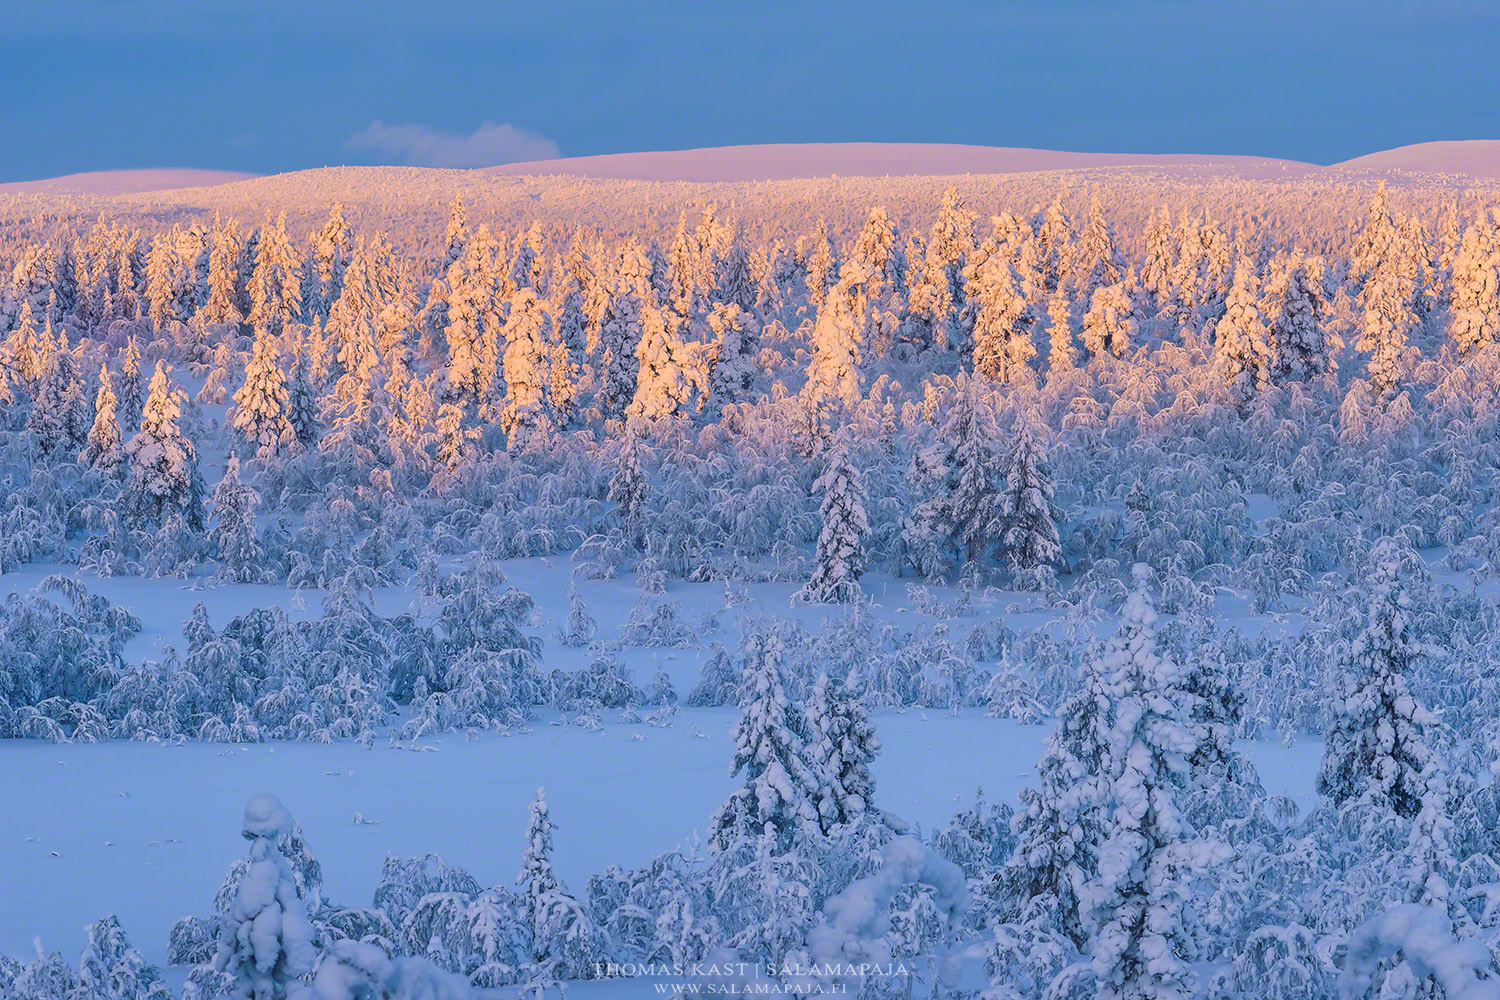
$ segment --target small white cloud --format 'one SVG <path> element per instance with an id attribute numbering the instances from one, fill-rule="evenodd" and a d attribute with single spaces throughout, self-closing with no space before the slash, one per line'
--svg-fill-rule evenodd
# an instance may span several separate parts
<path id="1" fill-rule="evenodd" d="M 389 125 L 377 119 L 365 129 L 351 137 L 346 144 L 351 149 L 368 150 L 388 162 L 412 165 L 452 168 L 478 167 L 559 157 L 560 150 L 554 141 L 531 131 L 506 123 L 485 122 L 469 135 L 459 135 L 435 130 L 423 125 Z"/>

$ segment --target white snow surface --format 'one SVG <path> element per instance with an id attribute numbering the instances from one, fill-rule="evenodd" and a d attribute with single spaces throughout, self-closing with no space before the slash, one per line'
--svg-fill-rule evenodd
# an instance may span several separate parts
<path id="1" fill-rule="evenodd" d="M 0 196 L 15 194 L 55 194 L 72 193 L 102 196 L 108 196 L 213 186 L 254 178 L 256 174 L 233 171 L 184 168 L 161 168 L 88 172 L 35 180 L 0 183 Z"/>
<path id="2" fill-rule="evenodd" d="M 846 142 L 842 143 L 786 143 L 724 146 L 683 150 L 621 153 L 515 163 L 483 169 L 488 173 L 541 175 L 558 174 L 588 177 L 666 181 L 729 182 L 841 176 L 867 177 L 1010 173 L 1104 167 L 1215 167 L 1246 176 L 1267 177 L 1294 175 L 1318 168 L 1313 164 L 1246 155 L 1107 153 L 936 143 Z"/>

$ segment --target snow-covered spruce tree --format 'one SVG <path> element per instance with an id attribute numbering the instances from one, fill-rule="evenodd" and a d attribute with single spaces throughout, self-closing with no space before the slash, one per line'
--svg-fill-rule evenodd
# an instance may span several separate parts
<path id="1" fill-rule="evenodd" d="M 590 614 L 576 583 L 570 583 L 568 589 L 569 609 L 565 626 L 559 633 L 559 641 L 565 646 L 577 648 L 588 646 L 598 631 L 598 623 Z"/>
<path id="2" fill-rule="evenodd" d="M 1030 363 L 1036 352 L 1031 333 L 1035 318 L 1023 291 L 1020 277 L 1005 252 L 997 251 L 986 258 L 966 286 L 969 308 L 972 314 L 972 353 L 973 371 L 984 377 L 1005 382 L 1030 376 Z"/>
<path id="3" fill-rule="evenodd" d="M 1276 354 L 1274 379 L 1280 383 L 1311 380 L 1319 377 L 1333 365 L 1323 323 L 1327 306 L 1321 284 L 1314 271 L 1314 263 L 1299 254 L 1273 264 L 1272 274 L 1266 284 L 1261 310 L 1268 324 L 1268 338 Z"/>
<path id="4" fill-rule="evenodd" d="M 918 261 L 911 260 L 909 299 L 910 340 L 914 349 L 918 351 L 934 348 L 968 351 L 967 335 L 960 320 L 965 308 L 966 296 L 963 273 L 969 257 L 975 250 L 975 214 L 967 208 L 954 186 L 949 186 L 945 191 L 918 270 Z"/>
<path id="5" fill-rule="evenodd" d="M 1070 264 L 1074 279 L 1083 300 L 1091 300 L 1095 290 L 1121 283 L 1124 277 L 1125 267 L 1123 258 L 1117 248 L 1115 234 L 1104 215 L 1100 198 L 1095 194 L 1091 200 L 1089 217 L 1073 248 Z"/>
<path id="6" fill-rule="evenodd" d="M 501 417 L 501 428 L 507 433 L 511 449 L 524 449 L 534 434 L 551 425 L 551 410 L 547 396 L 552 319 L 534 290 L 527 287 L 518 290 L 510 299 L 510 311 L 502 332 L 505 345 L 502 362 L 507 394 L 506 404 Z"/>
<path id="7" fill-rule="evenodd" d="M 1073 251 L 1073 234 L 1071 221 L 1062 205 L 1060 193 L 1052 201 L 1037 222 L 1036 229 L 1039 254 L 1039 262 L 1045 289 L 1050 292 L 1059 288 L 1063 275 Z"/>
<path id="8" fill-rule="evenodd" d="M 1034 424 L 1029 415 L 1022 413 L 1018 417 L 1013 433 L 1013 444 L 1007 460 L 1005 484 L 1001 491 L 999 512 L 1003 529 L 1001 543 L 1009 569 L 1019 578 L 1031 580 L 1042 568 L 1055 564 L 1061 555 L 1060 538 L 1057 525 L 1060 514 L 1053 500 L 1055 487 L 1047 461 L 1045 445 L 1038 439 Z"/>
<path id="9" fill-rule="evenodd" d="M 1243 405 L 1269 385 L 1275 355 L 1259 305 L 1259 281 L 1251 261 L 1241 259 L 1235 270 L 1233 285 L 1225 301 L 1225 311 L 1215 326 L 1214 355 L 1222 377 L 1234 398 Z"/>
<path id="10" fill-rule="evenodd" d="M 1176 236 L 1167 206 L 1163 205 L 1147 224 L 1144 236 L 1145 242 L 1145 257 L 1138 277 L 1139 287 L 1147 299 L 1147 304 L 1157 311 L 1169 308 L 1173 298 L 1172 275 L 1175 260 L 1177 255 Z"/>
<path id="11" fill-rule="evenodd" d="M 255 582 L 260 579 L 262 552 L 256 532 L 254 513 L 260 498 L 250 486 L 239 480 L 239 458 L 231 455 L 227 460 L 223 477 L 216 487 L 211 498 L 213 522 L 208 532 L 208 540 L 220 565 L 220 576 L 235 582 Z"/>
<path id="12" fill-rule="evenodd" d="M 616 467 L 608 486 L 607 499 L 616 505 L 616 511 L 622 527 L 630 538 L 638 540 L 649 495 L 649 486 L 643 467 L 643 446 L 633 427 L 628 425 L 617 452 Z"/>
<path id="13" fill-rule="evenodd" d="M 548 912 L 551 898 L 561 888 L 552 866 L 554 824 L 551 819 L 544 788 L 539 787 L 529 807 L 526 841 L 522 856 L 521 868 L 517 880 L 534 947 L 533 959 L 539 963 L 545 962 L 547 956 L 540 951 L 545 943 Z"/>
<path id="14" fill-rule="evenodd" d="M 95 401 L 95 416 L 79 458 L 80 463 L 88 467 L 97 469 L 109 475 L 115 475 L 121 470 L 125 458 L 122 429 L 116 411 L 117 402 L 107 367 L 100 365 L 100 382 Z"/>
<path id="15" fill-rule="evenodd" d="M 830 239 L 827 222 L 821 218 L 804 256 L 808 304 L 821 310 L 829 289 L 835 284 L 840 268 Z M 800 239 L 799 247 L 803 246 Z"/>
<path id="16" fill-rule="evenodd" d="M 743 838 L 757 839 L 765 832 L 772 836 L 777 854 L 789 850 L 799 838 L 819 829 L 812 799 L 818 780 L 804 761 L 803 717 L 786 696 L 781 665 L 784 652 L 781 639 L 772 629 L 757 628 L 746 639 L 747 652 L 741 687 L 740 714 L 733 731 L 735 751 L 730 773 L 742 776 L 742 785 L 719 807 L 710 821 L 709 845 L 723 852 Z"/>
<path id="17" fill-rule="evenodd" d="M 447 348 L 443 369 L 444 397 L 472 415 L 486 397 L 497 373 L 497 337 L 500 324 L 495 275 L 494 242 L 486 226 L 481 226 L 467 246 L 464 255 L 449 268 L 447 274 L 448 294 L 444 332 Z"/>
<path id="18" fill-rule="evenodd" d="M 327 319 L 343 290 L 345 272 L 349 268 L 353 254 L 351 231 L 344 217 L 342 204 L 336 201 L 331 207 L 324 226 L 312 235 L 310 256 L 303 283 L 303 306 L 308 316 L 316 316 Z"/>
<path id="19" fill-rule="evenodd" d="M 206 300 L 198 315 L 203 322 L 212 325 L 240 323 L 243 318 L 238 307 L 237 286 L 239 282 L 238 263 L 240 251 L 237 234 L 232 224 L 226 228 L 217 217 L 210 238 Z"/>
<path id="20" fill-rule="evenodd" d="M 307 348 L 305 344 L 299 342 L 296 348 L 289 377 L 286 384 L 287 396 L 286 416 L 292 430 L 293 437 L 297 445 L 304 449 L 311 448 L 317 443 L 319 436 L 318 396 L 313 382 Z"/>
<path id="21" fill-rule="evenodd" d="M 639 365 L 637 351 L 642 335 L 645 309 L 656 306 L 656 294 L 650 282 L 651 267 L 640 245 L 631 243 L 621 251 L 612 289 L 605 302 L 599 324 L 598 349 L 601 377 L 599 405 L 606 417 L 621 417 L 636 396 Z"/>
<path id="22" fill-rule="evenodd" d="M 1122 282 L 1095 289 L 1090 298 L 1088 308 L 1083 320 L 1082 339 L 1084 347 L 1093 358 L 1111 354 L 1121 357 L 1131 348 L 1137 332 L 1137 323 L 1134 317 L 1134 308 Z"/>
<path id="23" fill-rule="evenodd" d="M 1349 275 L 1356 281 L 1365 281 L 1392 260 L 1400 251 L 1400 237 L 1397 224 L 1389 209 L 1385 184 L 1382 180 L 1368 204 L 1366 222 L 1356 237 L 1350 252 Z"/>
<path id="24" fill-rule="evenodd" d="M 273 338 L 265 328 L 256 328 L 250 361 L 246 363 L 244 383 L 234 394 L 235 404 L 230 415 L 231 424 L 244 442 L 255 449 L 256 457 L 266 462 L 295 440 L 295 432 L 289 416 L 290 402 L 279 360 L 279 353 Z"/>
<path id="25" fill-rule="evenodd" d="M 738 402 L 749 394 L 759 369 L 757 357 L 760 350 L 756 316 L 734 303 L 715 303 L 706 319 L 715 339 L 710 346 L 712 361 L 708 402 L 703 409 L 709 418 L 720 418 L 725 406 Z"/>
<path id="26" fill-rule="evenodd" d="M 1015 923 L 1041 924 L 1065 935 L 1081 948 L 1089 939 L 1079 897 L 1083 886 L 1098 874 L 1098 849 L 1103 840 L 1110 749 L 1106 741 L 1110 703 L 1104 687 L 1104 656 L 1085 659 L 1081 688 L 1057 709 L 1057 728 L 1046 738 L 1037 769 L 1037 787 L 1020 790 L 1020 805 L 1011 824 L 1016 848 L 998 873 L 989 895 Z"/>
<path id="27" fill-rule="evenodd" d="M 119 388 L 117 394 L 121 424 L 126 427 L 138 425 L 144 400 L 144 387 L 139 365 L 141 357 L 133 335 L 127 341 L 124 349 L 121 354 Z"/>
<path id="28" fill-rule="evenodd" d="M 1497 244 L 1495 226 L 1481 218 L 1465 230 L 1452 265 L 1449 300 L 1448 334 L 1462 356 L 1500 340 L 1500 248 Z"/>
<path id="29" fill-rule="evenodd" d="M 280 838 L 291 831 L 294 821 L 275 795 L 257 795 L 246 806 L 242 834 L 250 843 L 247 865 L 228 910 L 221 917 L 215 968 L 233 977 L 235 1000 L 294 1000 L 305 993 L 294 982 L 311 971 L 317 955 L 315 930 L 308 917 L 306 905 L 298 894 L 293 870 L 277 844 Z"/>
<path id="30" fill-rule="evenodd" d="M 905 284 L 907 262 L 899 242 L 898 235 L 887 211 L 880 206 L 871 209 L 864 226 L 850 251 L 850 260 L 858 263 L 870 277 L 868 293 L 872 299 L 886 300 L 900 293 Z"/>
<path id="31" fill-rule="evenodd" d="M 853 461 L 847 443 L 841 438 L 829 452 L 824 469 L 814 484 L 814 491 L 822 496 L 820 507 L 822 526 L 817 542 L 815 568 L 808 582 L 798 593 L 798 599 L 816 603 L 853 601 L 860 595 L 858 580 L 866 564 L 865 546 L 870 530 L 865 508 L 866 499 L 863 478 Z"/>
<path id="32" fill-rule="evenodd" d="M 467 214 L 461 195 L 456 195 L 450 205 L 444 240 L 444 251 L 437 261 L 433 273 L 433 280 L 418 318 L 419 325 L 424 335 L 424 347 L 429 346 L 432 340 L 441 336 L 447 325 L 447 313 L 449 288 L 446 277 L 449 270 L 466 252 L 470 238 Z"/>
<path id="33" fill-rule="evenodd" d="M 1072 326 L 1072 310 L 1070 300 L 1064 291 L 1055 291 L 1047 300 L 1048 325 L 1047 330 L 1049 341 L 1048 370 L 1050 375 L 1066 372 L 1076 367 L 1077 355 Z"/>
<path id="34" fill-rule="evenodd" d="M 812 334 L 812 354 L 803 391 L 804 398 L 814 406 L 853 406 L 863 395 L 862 353 L 864 336 L 864 317 L 858 305 L 855 285 L 859 278 L 852 261 L 845 269 L 844 278 L 827 294 L 819 308 Z"/>
<path id="35" fill-rule="evenodd" d="M 821 673 L 808 696 L 805 708 L 808 734 L 804 755 L 809 770 L 819 782 L 811 800 L 821 828 L 826 835 L 841 827 L 858 823 L 877 812 L 874 805 L 874 778 L 869 768 L 881 748 L 862 699 L 858 674 L 852 671 L 844 682 Z"/>
<path id="36" fill-rule="evenodd" d="M 1098 874 L 1079 891 L 1098 995 L 1105 1000 L 1136 1000 L 1194 996 L 1197 978 L 1190 964 L 1196 959 L 1192 880 L 1228 857 L 1224 846 L 1197 838 L 1175 802 L 1187 782 L 1188 756 L 1199 742 L 1181 667 L 1156 649 L 1155 614 L 1147 587 L 1150 569 L 1138 563 L 1134 569 L 1135 587 L 1125 601 L 1120 629 L 1108 644 L 1102 663 L 1103 691 L 1109 703 L 1104 838 L 1098 849 Z"/>
<path id="37" fill-rule="evenodd" d="M 913 470 L 918 489 L 926 493 L 903 524 L 903 540 L 914 567 L 926 576 L 940 575 L 953 561 L 976 563 L 995 554 L 1003 532 L 1000 510 L 1004 463 L 996 448 L 1000 436 L 989 401 L 984 395 L 985 380 L 962 373 L 953 380 L 949 406 L 935 436 L 935 443 L 916 457 Z"/>
<path id="38" fill-rule="evenodd" d="M 703 344 L 686 342 L 681 333 L 679 320 L 675 312 L 648 305 L 641 314 L 641 336 L 636 345 L 636 357 L 639 364 L 634 395 L 627 411 L 628 416 L 651 420 L 689 416 L 696 412 L 709 388 L 708 360 Z"/>
<path id="39" fill-rule="evenodd" d="M 74 442 L 72 432 L 79 419 L 73 412 L 77 402 L 72 391 L 79 378 L 75 359 L 68 347 L 65 333 L 53 338 L 50 322 L 42 334 L 43 372 L 35 388 L 35 397 L 25 425 L 32 434 L 43 457 L 62 455 L 71 461 L 82 445 L 82 438 Z"/>
<path id="40" fill-rule="evenodd" d="M 150 383 L 139 430 L 126 445 L 130 476 L 121 498 L 122 509 L 134 525 L 143 529 L 159 526 L 172 515 L 179 515 L 190 529 L 201 529 L 204 522 L 203 498 L 204 486 L 198 470 L 196 449 L 181 431 L 178 422 L 186 394 L 170 384 L 165 363 L 158 361 Z"/>
<path id="41" fill-rule="evenodd" d="M 87 943 L 80 957 L 78 979 L 81 989 L 80 1000 L 171 1000 L 172 992 L 162 981 L 162 971 L 155 966 L 147 964 L 138 950 L 131 946 L 117 916 L 110 915 L 87 927 Z"/>
<path id="42" fill-rule="evenodd" d="M 554 872 L 552 862 L 554 824 L 550 817 L 544 789 L 539 788 L 530 808 L 525 847 L 517 883 L 520 888 L 520 906 L 528 925 L 531 961 L 525 975 L 531 983 L 551 982 L 556 979 L 593 978 L 593 965 L 602 957 L 603 942 L 589 915 L 579 901 L 569 894 Z"/>
<path id="43" fill-rule="evenodd" d="M 1423 773 L 1433 758 L 1424 733 L 1436 720 L 1409 692 L 1408 676 L 1425 652 L 1412 633 L 1414 605 L 1410 587 L 1423 573 L 1419 558 L 1394 538 L 1377 541 L 1369 556 L 1371 579 L 1367 582 L 1368 604 L 1364 628 L 1343 653 L 1343 677 L 1333 710 L 1334 720 L 1325 740 L 1323 760 L 1318 779 L 1318 790 L 1340 806 L 1353 801 L 1410 819 L 1420 811 L 1425 791 Z"/>
<path id="44" fill-rule="evenodd" d="M 163 331 L 170 324 L 186 318 L 177 314 L 176 272 L 178 265 L 172 234 L 160 233 L 151 238 L 146 260 L 146 296 L 149 316 L 153 329 L 158 332 Z"/>
<path id="45" fill-rule="evenodd" d="M 24 386 L 32 390 L 44 375 L 46 366 L 46 354 L 50 347 L 41 343 L 38 336 L 35 320 L 29 301 L 22 301 L 14 327 L 6 338 L 6 345 L 10 354 L 10 365 Z"/>
<path id="46" fill-rule="evenodd" d="M 1356 349 L 1370 353 L 1367 371 L 1367 379 L 1376 397 L 1390 396 L 1404 379 L 1410 367 L 1412 351 L 1408 346 L 1408 335 L 1417 324 L 1418 318 L 1413 308 L 1413 288 L 1394 266 L 1379 267 L 1371 274 L 1360 292 L 1360 327 Z"/>
<path id="47" fill-rule="evenodd" d="M 248 284 L 251 307 L 246 318 L 251 325 L 264 329 L 274 336 L 280 336 L 288 324 L 295 321 L 301 313 L 301 268 L 298 256 L 286 234 L 284 212 L 273 225 L 269 221 L 260 228 L 255 251 L 255 265 Z"/>

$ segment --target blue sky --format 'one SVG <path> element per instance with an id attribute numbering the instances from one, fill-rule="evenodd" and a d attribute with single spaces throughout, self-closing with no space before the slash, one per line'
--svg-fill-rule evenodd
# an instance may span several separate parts
<path id="1" fill-rule="evenodd" d="M 1491 0 L 1430 0 L 1426 3 L 1208 0 L 912 0 L 908 2 L 608 2 L 604 0 L 430 0 L 426 2 L 315 0 L 7 0 L 7 56 L 0 77 L 0 181 L 113 168 L 187 166 L 269 172 L 338 163 L 423 163 L 460 166 L 517 159 L 756 142 L 861 140 L 955 142 L 1103 151 L 1249 153 L 1328 163 L 1387 147 L 1437 139 L 1500 138 L 1494 53 L 1500 50 L 1500 7 Z"/>

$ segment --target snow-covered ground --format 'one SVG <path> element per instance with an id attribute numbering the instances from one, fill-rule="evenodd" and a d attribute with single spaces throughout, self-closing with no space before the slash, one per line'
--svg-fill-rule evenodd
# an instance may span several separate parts
<path id="1" fill-rule="evenodd" d="M 619 720 L 608 712 L 598 733 L 546 713 L 511 736 L 448 734 L 425 739 L 419 750 L 301 743 L 159 745 L 127 742 L 58 745 L 12 740 L 0 744 L 0 801 L 25 804 L 0 832 L 0 953 L 30 955 L 34 938 L 69 955 L 81 945 L 84 924 L 114 911 L 149 961 L 164 962 L 167 930 L 182 915 L 206 912 L 229 863 L 244 851 L 236 825 L 247 798 L 262 791 L 278 794 L 299 819 L 325 869 L 327 895 L 344 905 L 368 904 L 387 852 L 409 857 L 435 851 L 490 884 L 515 878 L 530 798 L 544 785 L 557 823 L 558 871 L 577 890 L 608 865 L 636 866 L 699 832 L 734 785 L 729 773 L 734 709 L 682 709 L 669 728 Z M 976 709 L 956 715 L 920 710 L 875 715 L 884 751 L 875 766 L 881 806 L 926 829 L 944 824 L 982 788 L 990 801 L 1011 802 L 1031 777 L 1050 724 L 1032 727 L 988 717 Z M 139 615 L 144 627 L 125 652 L 130 659 L 154 656 L 168 643 L 182 648 L 181 628 L 196 603 L 203 601 L 216 628 L 251 607 L 281 605 L 309 617 L 320 610 L 321 593 L 255 585 L 196 587 L 184 580 L 86 577 L 87 587 Z M 674 583 L 667 592 L 697 633 L 696 649 L 624 648 L 620 657 L 643 683 L 664 666 L 681 693 L 692 685 L 712 639 L 734 646 L 741 616 L 765 610 L 815 628 L 837 609 L 791 604 L 792 584 L 749 584 L 734 607 L 726 610 L 723 585 Z M 566 614 L 570 561 L 559 558 L 506 561 L 507 580 L 536 598 L 546 667 L 584 665 L 588 651 L 558 644 L 554 632 Z M 1319 743 L 1255 743 L 1246 748 L 1270 792 L 1286 792 L 1305 807 L 1312 799 Z M 604 639 L 617 635 L 641 592 L 631 578 L 579 584 Z M 865 579 L 877 617 L 909 627 L 931 618 L 910 608 L 903 581 L 875 574 Z M 1037 627 L 1046 615 L 1006 612 L 1021 595 L 990 594 L 950 625 L 958 635 L 982 618 L 1004 617 L 1011 626 Z M 0 577 L 0 591 L 25 591 L 63 566 L 32 565 Z M 375 609 L 386 616 L 406 609 L 414 597 L 403 588 L 375 592 Z M 1225 593 L 1220 608 L 1252 630 L 1267 623 L 1243 615 L 1243 600 Z M 937 599 L 952 602 L 957 593 L 934 587 Z"/>
<path id="2" fill-rule="evenodd" d="M 180 916 L 208 911 L 225 869 L 244 850 L 236 827 L 246 799 L 263 790 L 279 795 L 301 822 L 324 869 L 328 896 L 348 905 L 368 903 L 388 851 L 407 857 L 433 851 L 470 870 L 485 884 L 512 881 L 519 861 L 529 800 L 544 785 L 557 825 L 557 866 L 566 881 L 580 892 L 588 876 L 611 864 L 637 865 L 699 831 L 733 785 L 728 770 L 733 709 L 683 710 L 670 728 L 605 721 L 603 733 L 557 723 L 556 716 L 539 716 L 530 732 L 468 740 L 456 733 L 425 741 L 426 752 L 351 744 L 159 745 L 128 743 L 55 745 L 7 740 L 2 767 L 5 801 L 29 804 L 0 828 L 0 953 L 29 954 L 34 936 L 70 955 L 81 945 L 84 924 L 114 911 L 149 960 L 164 962 L 167 929 Z M 915 710 L 874 716 L 885 749 L 875 768 L 882 805 L 925 829 L 944 823 L 982 788 L 991 801 L 1011 801 L 1030 777 L 1048 728 L 986 718 L 977 709 L 953 716 Z M 1288 792 L 1304 806 L 1310 802 L 1320 744 L 1306 741 L 1289 749 L 1270 742 L 1247 746 L 1270 792 Z"/>

